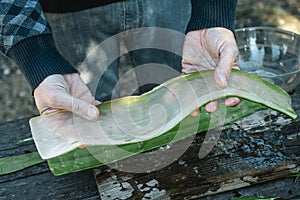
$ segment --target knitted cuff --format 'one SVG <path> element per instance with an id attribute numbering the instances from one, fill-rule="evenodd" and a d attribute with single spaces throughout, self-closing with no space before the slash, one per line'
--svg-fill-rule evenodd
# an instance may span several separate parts
<path id="1" fill-rule="evenodd" d="M 234 32 L 234 25 L 235 15 L 237 0 L 192 0 L 192 12 L 190 21 L 186 30 L 186 33 L 190 31 L 197 30 L 205 28 L 220 27 L 224 27 Z"/>
<path id="2" fill-rule="evenodd" d="M 56 74 L 77 73 L 77 71 L 58 51 L 55 46 L 53 38 L 51 34 L 45 34 L 28 38 L 23 40 L 16 44 L 8 51 L 7 55 L 14 60 L 24 75 L 31 87 L 33 91 L 48 75 Z"/>

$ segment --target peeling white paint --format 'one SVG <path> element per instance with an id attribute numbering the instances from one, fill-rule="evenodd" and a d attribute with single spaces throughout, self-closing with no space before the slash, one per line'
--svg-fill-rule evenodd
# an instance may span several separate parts
<path id="1" fill-rule="evenodd" d="M 159 182 L 155 179 L 152 180 L 146 183 L 147 186 L 152 187 L 156 186 L 158 183 Z"/>
<path id="2" fill-rule="evenodd" d="M 254 183 L 257 182 L 258 178 L 258 177 L 249 176 L 245 176 L 244 178 L 243 176 L 243 181 L 248 182 Z"/>
<path id="3" fill-rule="evenodd" d="M 220 187 L 217 191 L 212 191 L 210 190 L 205 193 L 206 194 L 204 194 L 200 196 L 210 195 L 223 192 L 226 191 L 228 191 L 243 187 L 250 186 L 250 183 L 244 181 L 239 178 L 236 178 L 234 179 L 230 182 L 229 183 L 225 183 L 223 182 Z"/>
<path id="4" fill-rule="evenodd" d="M 153 188 L 149 193 L 146 193 L 142 199 L 142 200 L 157 199 L 161 200 L 162 199 L 169 199 L 166 195 L 166 190 L 161 190 L 157 188 Z"/>
<path id="5" fill-rule="evenodd" d="M 151 188 L 146 186 L 145 188 L 144 185 L 145 184 L 138 184 L 137 187 L 141 192 L 146 192 L 150 190 L 151 190 Z"/>
<path id="6" fill-rule="evenodd" d="M 122 181 L 127 181 L 133 178 L 130 176 L 123 176 L 121 177 Z"/>
<path id="7" fill-rule="evenodd" d="M 179 165 L 183 166 L 187 166 L 186 161 L 180 159 L 178 162 Z"/>
<path id="8" fill-rule="evenodd" d="M 132 194 L 134 190 L 132 186 L 127 182 L 119 183 L 116 182 L 105 188 L 101 188 L 101 184 L 99 187 L 100 195 L 102 199 L 109 200 L 118 199 L 125 200 L 130 198 L 134 194 Z M 102 191 L 104 192 L 101 192 Z"/>
<path id="9" fill-rule="evenodd" d="M 199 173 L 198 167 L 193 167 L 194 172 L 197 174 Z"/>

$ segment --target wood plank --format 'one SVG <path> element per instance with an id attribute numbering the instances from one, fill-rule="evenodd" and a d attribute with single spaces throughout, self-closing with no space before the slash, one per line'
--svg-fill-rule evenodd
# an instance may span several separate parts
<path id="1" fill-rule="evenodd" d="M 300 199 L 300 184 L 299 182 L 295 182 L 295 178 L 283 178 L 285 179 L 280 179 L 260 184 L 250 187 L 242 188 L 234 190 L 227 192 L 217 194 L 204 197 L 198 198 L 198 200 L 230 200 L 236 198 L 262 198 L 281 197 L 277 200 L 281 199 L 288 200 L 295 200 Z"/>
<path id="2" fill-rule="evenodd" d="M 21 119 L 13 121 L 2 123 L 0 123 L 0 134 L 1 138 L 0 143 L 0 151 L 16 148 L 20 146 L 27 145 L 29 144 L 27 143 L 16 144 L 21 140 L 31 137 L 31 134 L 29 125 L 28 120 L 29 122 L 29 118 L 23 118 L 25 119 Z"/>
<path id="3" fill-rule="evenodd" d="M 5 199 L 99 199 L 99 195 L 92 170 L 88 170 L 77 173 L 57 177 L 53 176 L 48 167 L 47 163 L 43 163 L 14 173 L 0 176 L 0 200 Z M 17 144 L 18 141 L 31 137 L 30 128 L 28 122 L 29 118 L 18 120 L 0 124 L 0 157 L 12 156 L 37 151 L 35 146 L 32 140 L 21 144 Z"/>
<path id="4" fill-rule="evenodd" d="M 74 174 L 70 174 L 63 176 L 56 177 L 49 173 L 44 173 L 21 178 L 22 179 L 16 179 L 12 181 L 0 183 L 0 199 L 71 199 L 99 199 L 99 194 L 96 187 L 94 178 L 93 174 L 91 170 L 87 170 Z"/>
<path id="5" fill-rule="evenodd" d="M 193 144 L 183 156 L 171 165 L 155 172 L 140 174 L 129 173 L 113 170 L 107 167 L 103 167 L 96 170 L 96 176 L 102 199 L 110 199 L 114 196 L 118 198 L 126 199 L 126 195 L 137 199 L 154 197 L 158 199 L 165 198 L 180 199 L 184 197 L 193 199 L 203 197 L 200 199 L 221 199 L 244 196 L 258 196 L 257 190 L 263 197 L 278 194 L 285 198 L 299 197 L 299 184 L 293 184 L 293 179 L 280 179 L 274 183 L 274 179 L 285 177 L 299 170 L 299 138 L 297 134 L 300 130 L 299 122 L 295 122 L 282 129 L 286 136 L 282 137 L 283 133 L 279 131 L 272 133 L 259 133 L 243 135 L 244 131 L 224 131 L 222 138 L 226 145 L 231 147 L 234 140 L 240 139 L 239 144 L 225 150 L 217 146 L 206 158 L 200 160 L 197 156 L 204 136 L 198 135 Z M 0 177 L 0 199 L 29 199 L 33 198 L 50 199 L 99 199 L 98 192 L 92 174 L 90 170 L 58 177 L 53 177 L 45 163 L 18 172 Z M 32 141 L 16 144 L 19 141 L 31 136 L 27 118 L 0 124 L 0 157 L 35 151 L 35 147 Z M 261 148 L 259 144 L 261 140 L 272 148 L 270 155 L 258 156 L 259 151 L 247 153 L 242 144 L 246 144 L 254 140 L 254 148 Z M 299 95 L 294 95 L 294 105 L 299 115 Z M 222 191 L 231 191 L 226 193 L 211 195 Z M 285 186 L 289 190 L 282 191 Z M 240 137 L 233 137 L 235 133 Z M 242 188 L 235 191 L 234 188 Z M 126 160 L 121 162 L 126 164 Z M 180 143 L 176 144 L 180 147 Z"/>
<path id="6" fill-rule="evenodd" d="M 95 170 L 96 179 L 100 196 L 104 199 L 113 199 L 117 197 L 122 197 L 122 199 L 162 198 L 169 199 L 193 199 L 251 186 L 256 187 L 257 185 L 289 176 L 300 171 L 300 121 L 295 121 L 291 122 L 281 119 L 277 124 L 273 123 L 268 127 L 256 127 L 245 130 L 238 123 L 228 126 L 223 130 L 218 143 L 206 157 L 202 159 L 198 158 L 199 150 L 204 140 L 205 134 L 200 134 L 196 136 L 192 144 L 186 152 L 176 161 L 170 165 L 160 170 L 149 173 L 138 174 L 125 172 L 126 167 L 140 166 L 140 168 L 147 167 L 141 164 L 143 156 L 138 156 L 118 162 L 114 165 L 118 170 L 107 168 L 100 168 Z M 173 145 L 179 149 L 185 147 L 184 140 Z M 294 196 L 300 195 L 300 189 L 298 193 L 292 192 Z M 270 120 L 278 119 L 271 115 Z M 172 149 L 173 153 L 176 154 L 176 150 Z M 284 120 L 283 124 L 278 123 Z M 162 157 L 161 160 L 168 159 Z M 270 193 L 273 189 L 269 188 Z"/>
<path id="7" fill-rule="evenodd" d="M 18 144 L 19 141 L 31 137 L 30 128 L 28 122 L 29 118 L 24 118 L 26 119 L 21 119 L 0 124 L 0 135 L 1 139 L 0 144 L 0 158 L 3 157 L 18 155 L 32 152 L 36 152 L 37 150 L 32 140 L 24 143 Z M 1 176 L 0 177 L 0 183 L 5 183 L 10 181 L 17 180 L 31 176 L 49 172 L 50 171 L 46 163 L 42 163 L 44 164 L 37 165 L 33 167 L 28 168 L 18 172 Z"/>
<path id="8" fill-rule="evenodd" d="M 182 199 L 184 197 L 187 199 L 192 199 L 254 185 L 290 176 L 292 174 L 299 172 L 300 168 L 300 137 L 296 138 L 289 136 L 294 136 L 294 132 L 300 129 L 300 121 L 288 124 L 286 128 L 291 133 L 284 135 L 279 131 L 250 134 L 242 131 L 232 131 L 230 137 L 225 133 L 222 135 L 220 141 L 224 143 L 223 147 L 217 145 L 206 158 L 199 159 L 198 155 L 199 149 L 203 141 L 203 135 L 198 135 L 195 139 L 192 145 L 179 159 L 172 164 L 160 170 L 149 173 L 139 174 L 124 172 L 107 168 L 100 168 L 95 171 L 98 187 L 100 194 L 103 199 L 115 199 L 114 194 L 125 199 L 141 199 L 145 197 L 153 195 L 160 198 Z M 139 156 L 136 160 L 132 158 L 117 163 L 115 166 L 127 165 L 131 167 L 133 162 L 138 165 L 141 161 Z M 242 147 L 251 143 L 253 146 L 250 151 Z M 181 142 L 174 145 L 180 146 Z M 150 182 L 152 187 L 148 186 Z"/>

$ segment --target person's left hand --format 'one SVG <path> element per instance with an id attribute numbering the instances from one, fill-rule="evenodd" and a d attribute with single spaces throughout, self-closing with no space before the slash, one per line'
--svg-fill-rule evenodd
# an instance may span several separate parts
<path id="1" fill-rule="evenodd" d="M 182 67 L 182 72 L 185 74 L 197 71 L 212 69 L 216 70 L 214 71 L 214 78 L 216 83 L 218 87 L 222 88 L 226 88 L 228 79 L 230 75 L 232 67 L 238 67 L 236 63 L 238 59 L 238 50 L 235 38 L 233 33 L 231 30 L 224 28 L 218 27 L 216 28 L 202 29 L 200 30 L 188 32 L 185 38 L 183 50 Z M 234 106 L 238 105 L 242 101 L 238 98 L 233 97 L 225 99 L 225 106 Z M 213 112 L 217 110 L 219 102 L 217 101 L 208 103 L 205 107 L 206 112 Z M 199 109 L 192 114 L 192 116 L 197 116 L 199 113 Z"/>

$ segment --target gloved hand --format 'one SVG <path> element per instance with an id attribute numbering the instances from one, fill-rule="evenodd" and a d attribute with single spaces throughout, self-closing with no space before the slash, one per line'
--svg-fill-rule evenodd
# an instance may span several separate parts
<path id="1" fill-rule="evenodd" d="M 95 99 L 88 88 L 77 73 L 71 74 L 65 74 L 61 75 L 59 74 L 51 75 L 44 79 L 34 91 L 34 96 L 37 107 L 41 115 L 45 115 L 51 113 L 61 110 L 68 110 L 90 120 L 96 120 L 99 116 L 99 111 L 95 106 L 101 103 Z"/>
<path id="2" fill-rule="evenodd" d="M 203 29 L 200 30 L 188 32 L 185 38 L 183 50 L 182 68 L 182 72 L 186 74 L 187 73 L 204 70 L 213 69 L 215 70 L 214 74 L 214 78 L 218 87 L 222 88 L 226 88 L 228 79 L 231 73 L 231 69 L 234 65 L 238 66 L 236 62 L 237 62 L 238 58 L 238 50 L 234 35 L 231 30 L 224 28 L 219 27 L 215 28 Z M 225 106 L 235 106 L 239 104 L 241 100 L 237 98 L 232 97 L 225 100 Z M 215 101 L 206 105 L 205 108 L 207 112 L 213 112 L 217 110 L 219 101 Z M 196 116 L 199 114 L 199 111 L 196 111 L 191 115 Z"/>

